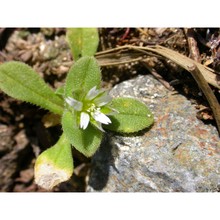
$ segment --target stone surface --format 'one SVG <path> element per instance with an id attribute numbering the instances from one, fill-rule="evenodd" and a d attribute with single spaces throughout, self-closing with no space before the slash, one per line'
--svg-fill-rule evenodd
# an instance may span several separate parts
<path id="1" fill-rule="evenodd" d="M 146 130 L 134 135 L 125 136 L 114 133 L 106 133 L 103 143 L 98 151 L 92 159 L 92 166 L 88 181 L 87 192 L 101 191 L 104 192 L 196 192 L 219 191 L 220 187 L 220 140 L 216 128 L 210 125 L 206 125 L 201 121 L 196 118 L 196 110 L 189 100 L 180 94 L 169 91 L 150 75 L 145 75 L 122 83 L 114 87 L 111 92 L 112 97 L 127 96 L 134 97 L 146 103 L 155 115 L 155 122 L 151 129 Z"/>

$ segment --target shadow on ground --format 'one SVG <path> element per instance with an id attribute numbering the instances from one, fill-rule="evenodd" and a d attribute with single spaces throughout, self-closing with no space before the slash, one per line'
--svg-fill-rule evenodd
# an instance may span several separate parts
<path id="1" fill-rule="evenodd" d="M 115 159 L 112 153 L 113 144 L 112 144 L 110 135 L 105 135 L 102 142 L 101 146 L 92 159 L 92 167 L 91 172 L 89 176 L 89 186 L 93 188 L 94 190 L 101 191 L 106 185 L 108 181 L 110 167 L 111 167 L 117 171 L 115 172 L 118 172 L 114 164 Z M 116 150 L 116 156 L 118 150 L 114 145 L 114 153 Z"/>

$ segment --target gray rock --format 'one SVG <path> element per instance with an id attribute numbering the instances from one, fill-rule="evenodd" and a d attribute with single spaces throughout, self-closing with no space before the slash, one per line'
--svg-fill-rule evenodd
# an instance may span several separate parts
<path id="1" fill-rule="evenodd" d="M 92 166 L 88 181 L 87 192 L 101 191 L 104 192 L 196 192 L 219 191 L 220 187 L 220 143 L 218 133 L 216 128 L 210 125 L 206 125 L 201 121 L 196 118 L 196 110 L 189 100 L 180 94 L 168 91 L 156 80 L 150 75 L 145 75 L 122 83 L 114 87 L 111 92 L 112 96 L 117 97 L 128 96 L 137 98 L 147 104 L 154 114 L 155 118 L 155 123 L 151 128 L 134 135 L 125 136 L 114 133 L 106 133 L 104 140 L 99 150 L 92 159 Z"/>

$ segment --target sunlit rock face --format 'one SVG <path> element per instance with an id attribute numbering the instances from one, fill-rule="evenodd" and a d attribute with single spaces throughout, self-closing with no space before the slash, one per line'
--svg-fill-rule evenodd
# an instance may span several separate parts
<path id="1" fill-rule="evenodd" d="M 209 191 L 214 192 L 219 191 L 220 185 L 220 141 L 216 127 L 210 125 L 206 125 L 196 117 L 196 109 L 191 102 L 181 95 L 176 92 L 170 92 L 154 78 L 150 75 L 146 75 L 124 82 L 114 87 L 110 93 L 114 97 L 123 97 L 127 96 L 136 98 L 146 103 L 154 114 L 155 122 L 151 129 L 144 130 L 138 133 L 126 136 L 107 132 L 104 139 L 101 147 L 92 159 L 92 166 L 88 181 L 87 192 L 99 191 L 106 192 L 205 192 Z"/>

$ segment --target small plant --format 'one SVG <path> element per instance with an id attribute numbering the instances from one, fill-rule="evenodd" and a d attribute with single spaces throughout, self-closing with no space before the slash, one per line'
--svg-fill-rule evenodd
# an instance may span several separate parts
<path id="1" fill-rule="evenodd" d="M 55 92 L 47 85 L 33 69 L 24 63 L 13 61 L 4 63 L 0 65 L 0 89 L 12 97 L 31 103 L 48 110 L 58 118 L 60 118 L 60 122 L 62 126 L 63 133 L 55 145 L 41 153 L 36 161 L 35 168 L 35 182 L 40 186 L 50 191 L 56 185 L 69 179 L 73 172 L 73 160 L 71 146 L 75 147 L 78 151 L 90 158 L 97 150 L 101 144 L 103 133 L 108 130 L 124 133 L 129 133 L 136 132 L 150 126 L 153 122 L 153 116 L 149 109 L 140 101 L 127 97 L 111 98 L 107 92 L 101 88 L 101 73 L 99 65 L 94 57 L 98 44 L 98 31 L 94 28 L 67 29 L 67 40 L 71 49 L 75 62 L 68 72 L 65 85 L 61 87 Z"/>

